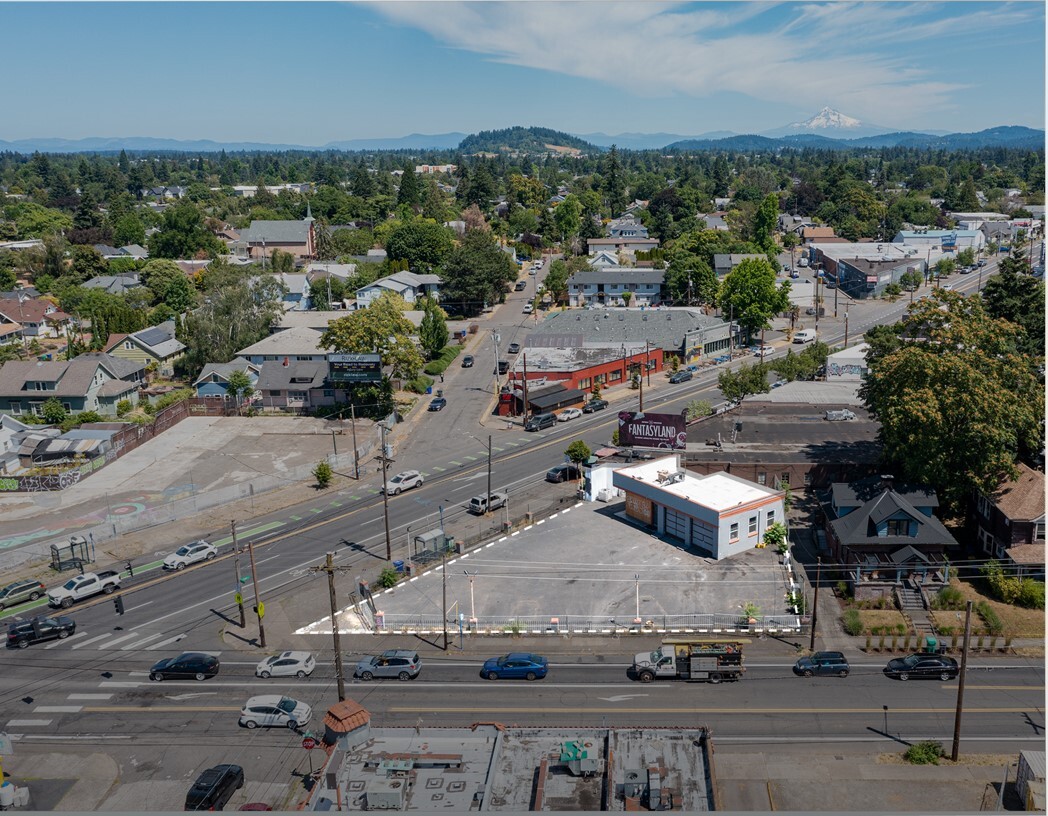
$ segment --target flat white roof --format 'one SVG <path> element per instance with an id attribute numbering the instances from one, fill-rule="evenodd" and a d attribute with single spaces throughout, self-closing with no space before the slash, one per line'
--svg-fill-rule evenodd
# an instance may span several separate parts
<path id="1" fill-rule="evenodd" d="M 681 472 L 678 456 L 670 456 L 617 470 L 625 476 L 650 484 L 666 492 L 721 513 L 746 504 L 781 494 L 781 492 L 723 472 L 699 476 L 687 470 L 683 470 L 683 477 L 671 483 L 659 483 L 660 470 L 672 474 Z"/>

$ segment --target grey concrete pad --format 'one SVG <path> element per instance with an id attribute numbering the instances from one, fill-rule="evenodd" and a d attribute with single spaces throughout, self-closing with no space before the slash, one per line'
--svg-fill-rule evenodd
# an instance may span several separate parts
<path id="1" fill-rule="evenodd" d="M 98 809 L 112 787 L 119 780 L 119 765 L 111 756 L 99 753 L 92 753 L 83 755 L 59 753 L 38 754 L 17 752 L 5 761 L 5 774 L 13 784 L 30 787 L 30 808 L 34 810 L 89 811 Z"/>
<path id="2" fill-rule="evenodd" d="M 476 616 L 479 622 L 528 616 L 544 620 L 578 615 L 627 626 L 637 616 L 638 590 L 640 618 L 661 628 L 665 616 L 718 613 L 738 617 L 747 603 L 755 603 L 764 615 L 785 615 L 786 574 L 772 550 L 754 550 L 717 562 L 636 526 L 623 518 L 623 502 L 610 504 L 578 505 L 510 536 L 448 561 L 446 587 L 448 608 L 452 615 Z M 414 615 L 436 620 L 441 619 L 443 583 L 439 565 L 387 592 L 376 595 L 376 606 L 390 622 Z M 474 575 L 472 599 L 467 571 Z M 323 621 L 317 631 L 328 628 Z"/>

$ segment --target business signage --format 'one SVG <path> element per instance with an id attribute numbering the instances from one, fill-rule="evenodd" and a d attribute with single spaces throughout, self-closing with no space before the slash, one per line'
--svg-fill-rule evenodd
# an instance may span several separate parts
<path id="1" fill-rule="evenodd" d="M 624 411 L 619 413 L 619 444 L 628 447 L 660 448 L 665 449 L 686 450 L 687 438 L 685 419 L 681 414 L 661 414 Z"/>
<path id="2" fill-rule="evenodd" d="M 337 354 L 328 356 L 329 366 L 329 379 L 336 382 L 380 382 L 382 377 L 381 364 L 381 356 L 377 354 Z"/>

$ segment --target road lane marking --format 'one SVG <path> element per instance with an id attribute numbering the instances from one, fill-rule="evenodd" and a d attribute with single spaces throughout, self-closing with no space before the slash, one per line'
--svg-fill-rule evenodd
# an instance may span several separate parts
<path id="1" fill-rule="evenodd" d="M 146 684 L 142 682 L 132 681 L 103 681 L 99 683 L 99 688 L 136 688 Z"/>
<path id="2" fill-rule="evenodd" d="M 52 643 L 44 647 L 44 649 L 53 649 L 60 645 L 67 644 L 71 641 L 81 637 L 86 636 L 86 632 L 80 632 L 70 636 L 70 637 L 63 639 L 59 639 Z"/>
<path id="3" fill-rule="evenodd" d="M 117 644 L 139 636 L 137 632 L 132 632 L 128 634 L 121 636 L 104 644 L 99 648 L 104 650 L 105 649 L 111 648 Z"/>
<path id="4" fill-rule="evenodd" d="M 562 707 L 493 707 L 481 706 L 459 707 L 389 707 L 388 712 L 411 713 L 427 711 L 431 713 L 468 713 L 480 711 L 491 714 L 534 714 L 549 713 L 594 714 L 617 713 L 658 714 L 696 714 L 713 715 L 724 714 L 745 715 L 749 714 L 784 715 L 849 714 L 883 716 L 883 707 L 850 709 L 836 708 L 786 708 L 778 709 L 711 707 L 675 708 L 652 707 L 648 708 L 592 707 L 578 707 L 566 705 Z M 896 716 L 910 714 L 936 714 L 943 715 L 955 713 L 956 707 L 941 708 L 889 708 L 889 713 Z M 1029 713 L 1029 707 L 1003 707 L 999 708 L 965 708 L 965 714 Z"/>
<path id="5" fill-rule="evenodd" d="M 33 713 L 75 713 L 80 712 L 83 708 L 83 706 L 77 705 L 67 706 L 58 705 L 54 706 L 38 706 L 33 709 Z"/>
<path id="6" fill-rule="evenodd" d="M 137 712 L 147 713 L 154 712 L 195 712 L 199 713 L 214 712 L 241 712 L 241 706 L 188 706 L 155 705 L 151 706 L 106 706 L 84 707 L 83 713 L 104 713 Z"/>
<path id="7" fill-rule="evenodd" d="M 112 698 L 114 694 L 108 693 L 103 693 L 99 694 L 91 693 L 79 693 L 75 694 L 71 694 L 67 695 L 67 699 L 72 700 L 107 700 Z"/>
<path id="8" fill-rule="evenodd" d="M 130 612 L 135 610 L 140 609 L 151 604 L 155 602 L 151 600 L 126 609 L 125 612 Z"/>
<path id="9" fill-rule="evenodd" d="M 83 647 L 95 642 L 111 637 L 110 632 L 105 634 L 99 635 L 74 645 L 71 648 L 75 650 Z"/>
<path id="10" fill-rule="evenodd" d="M 50 719 L 17 719 L 8 721 L 7 727 L 17 726 L 15 727 L 36 726 L 47 726 L 54 721 Z"/>
<path id="11" fill-rule="evenodd" d="M 179 641 L 186 637 L 186 632 L 147 647 L 146 650 L 157 650 Z"/>
<path id="12" fill-rule="evenodd" d="M 144 644 L 161 637 L 164 633 L 156 633 L 129 645 L 121 646 L 121 650 L 134 650 L 142 648 Z"/>
<path id="13" fill-rule="evenodd" d="M 996 690 L 1019 691 L 1044 691 L 1046 686 L 1016 686 L 994 685 L 974 685 L 966 684 L 966 690 Z"/>

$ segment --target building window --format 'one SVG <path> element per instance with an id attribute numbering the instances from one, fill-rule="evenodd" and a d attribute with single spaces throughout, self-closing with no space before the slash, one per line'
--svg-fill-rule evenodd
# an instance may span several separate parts
<path id="1" fill-rule="evenodd" d="M 887 536 L 909 536 L 909 521 L 905 519 L 889 519 L 887 522 Z"/>
<path id="2" fill-rule="evenodd" d="M 749 518 L 748 523 L 748 535 L 756 535 L 758 530 L 758 516 L 756 515 Z"/>
<path id="3" fill-rule="evenodd" d="M 760 485 L 766 485 L 767 477 L 767 472 L 759 472 L 757 475 L 757 483 Z"/>
<path id="4" fill-rule="evenodd" d="M 13 415 L 17 416 L 22 414 L 22 406 L 20 402 L 10 402 L 10 410 Z"/>
<path id="5" fill-rule="evenodd" d="M 278 390 L 271 390 L 268 394 L 272 397 L 279 397 L 282 393 Z"/>
<path id="6" fill-rule="evenodd" d="M 590 388 L 592 384 L 592 380 L 589 378 L 584 378 L 579 381 L 578 386 L 579 389 L 585 389 Z"/>
<path id="7" fill-rule="evenodd" d="M 324 397 L 330 398 L 334 398 L 335 394 L 333 389 L 325 389 L 323 392 Z"/>
<path id="8" fill-rule="evenodd" d="M 729 538 L 730 541 L 737 541 L 739 537 L 739 523 L 733 523 L 730 525 Z"/>
<path id="9" fill-rule="evenodd" d="M 1045 537 L 1045 520 L 1035 522 L 1034 528 L 1034 540 L 1043 540 Z"/>
<path id="10" fill-rule="evenodd" d="M 989 518 L 991 513 L 991 503 L 981 494 L 978 496 L 977 507 L 979 514 L 985 518 Z"/>
<path id="11" fill-rule="evenodd" d="M 130 341 L 125 341 L 123 345 L 126 350 L 133 350 L 134 346 L 134 344 Z"/>
<path id="12" fill-rule="evenodd" d="M 775 523 L 775 511 L 770 509 L 767 513 L 766 522 L 769 527 Z"/>

